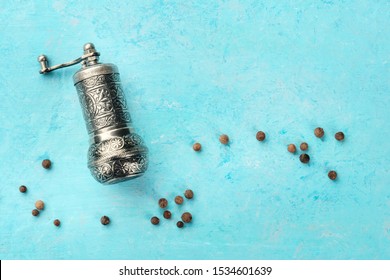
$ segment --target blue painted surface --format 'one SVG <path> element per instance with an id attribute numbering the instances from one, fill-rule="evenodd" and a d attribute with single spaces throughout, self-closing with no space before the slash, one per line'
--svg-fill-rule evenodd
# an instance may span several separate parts
<path id="1" fill-rule="evenodd" d="M 0 259 L 328 259 L 390 259 L 390 188 L 389 109 L 390 1 L 314 1 L 225 1 L 64 1 L 16 1 L 0 4 L 1 91 L 0 114 Z M 93 41 L 101 53 L 101 61 L 118 64 L 136 131 L 144 138 L 150 150 L 150 168 L 143 178 L 113 186 L 102 186 L 93 180 L 86 165 L 88 138 L 77 95 L 71 77 L 78 67 L 69 68 L 44 77 L 38 74 L 37 54 L 46 53 L 53 64 L 67 61 L 81 55 L 83 43 Z M 150 224 L 150 216 L 163 214 L 156 204 L 159 197 L 168 197 L 174 217 L 172 221 L 163 220 L 157 228 Z M 310 164 L 304 165 L 286 150 L 287 143 L 309 142 Z M 188 188 L 194 189 L 196 198 L 179 207 L 173 204 L 173 197 Z M 194 214 L 193 224 L 179 231 L 174 222 L 185 209 Z M 37 219 L 30 214 L 37 199 L 45 200 L 46 208 Z M 312 129 L 321 125 L 327 133 L 324 140 L 315 139 Z M 222 146 L 217 140 L 222 132 L 231 137 L 230 146 Z M 336 142 L 332 135 L 339 130 L 346 132 L 346 140 L 342 143 Z M 53 168 L 47 172 L 40 165 L 44 157 L 53 160 Z M 267 132 L 267 140 L 260 144 L 254 137 L 259 129 Z M 340 178 L 334 183 L 327 178 L 328 169 L 336 169 Z M 98 222 L 102 215 L 110 216 L 112 223 L 106 228 Z M 195 153 L 191 147 L 195 140 L 203 144 L 203 152 Z M 18 188 L 23 183 L 29 188 L 26 194 L 19 193 Z M 56 217 L 62 221 L 60 229 L 52 225 Z"/>

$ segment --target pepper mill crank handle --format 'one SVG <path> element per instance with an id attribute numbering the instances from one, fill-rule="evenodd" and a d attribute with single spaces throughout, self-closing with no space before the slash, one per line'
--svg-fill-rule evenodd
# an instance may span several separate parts
<path id="1" fill-rule="evenodd" d="M 96 57 L 100 56 L 100 53 L 96 52 L 90 52 L 72 61 L 60 64 L 50 67 L 49 68 L 47 56 L 42 54 L 38 57 L 38 61 L 40 64 L 41 68 L 39 72 L 41 74 L 45 74 L 52 71 L 63 68 L 67 67 L 83 62 L 90 57 Z"/>

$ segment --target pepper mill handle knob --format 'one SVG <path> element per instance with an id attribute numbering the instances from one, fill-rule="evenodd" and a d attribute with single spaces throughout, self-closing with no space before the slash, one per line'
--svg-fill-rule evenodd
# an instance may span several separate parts
<path id="1" fill-rule="evenodd" d="M 49 70 L 47 57 L 46 56 L 42 54 L 43 55 L 38 56 L 38 62 L 40 63 L 41 67 L 40 74 L 44 74 L 48 72 Z"/>

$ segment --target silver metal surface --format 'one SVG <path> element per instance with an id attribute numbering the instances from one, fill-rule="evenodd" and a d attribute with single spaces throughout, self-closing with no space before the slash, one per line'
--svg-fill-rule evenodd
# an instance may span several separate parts
<path id="1" fill-rule="evenodd" d="M 44 55 L 40 55 L 38 58 L 38 62 L 40 62 L 41 67 L 40 74 L 44 74 L 58 69 L 67 67 L 72 66 L 81 62 L 90 57 L 98 56 L 101 54 L 97 53 L 89 53 L 87 54 L 82 56 L 72 61 L 65 63 L 60 64 L 50 67 L 48 67 L 48 61 L 46 56 Z"/>
<path id="2" fill-rule="evenodd" d="M 90 147 L 88 153 L 88 166 L 92 174 L 97 181 L 106 184 L 111 184 L 141 176 L 146 170 L 148 166 L 148 150 L 140 136 L 135 134 L 131 125 L 131 120 L 124 94 L 120 81 L 119 73 L 117 67 L 113 64 L 102 64 L 98 62 L 99 54 L 92 43 L 84 44 L 84 55 L 79 58 L 67 63 L 57 65 L 49 68 L 46 56 L 42 55 L 38 57 L 41 67 L 40 73 L 44 74 L 54 70 L 73 65 L 82 62 L 82 69 L 76 72 L 73 77 L 74 82 L 83 111 L 83 113 L 90 139 Z"/>

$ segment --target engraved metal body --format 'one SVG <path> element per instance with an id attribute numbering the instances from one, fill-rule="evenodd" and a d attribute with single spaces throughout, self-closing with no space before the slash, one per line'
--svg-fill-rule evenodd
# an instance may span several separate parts
<path id="1" fill-rule="evenodd" d="M 83 113 L 90 139 L 90 147 L 88 153 L 88 166 L 94 178 L 98 181 L 105 184 L 111 184 L 141 176 L 146 170 L 148 166 L 148 161 L 147 157 L 148 151 L 140 136 L 134 133 L 123 90 L 121 86 L 119 73 L 117 67 L 113 64 L 102 64 L 98 62 L 99 53 L 95 49 L 93 44 L 89 43 L 84 45 L 84 55 L 81 57 L 71 62 L 51 67 L 47 66 L 47 58 L 43 55 L 39 56 L 38 60 L 41 65 L 40 73 L 43 74 L 61 68 L 70 66 L 82 62 L 82 68 L 74 74 L 73 79 L 83 111 Z"/>

